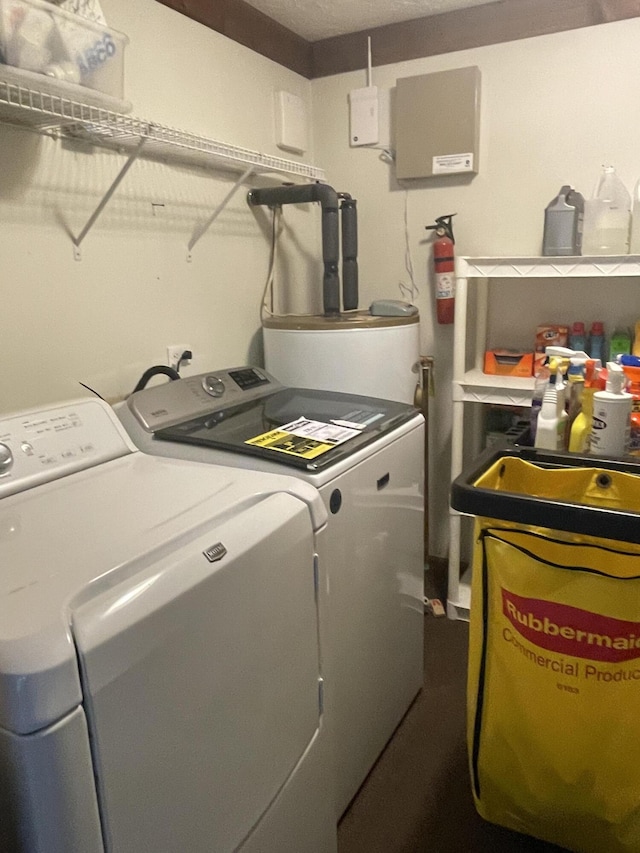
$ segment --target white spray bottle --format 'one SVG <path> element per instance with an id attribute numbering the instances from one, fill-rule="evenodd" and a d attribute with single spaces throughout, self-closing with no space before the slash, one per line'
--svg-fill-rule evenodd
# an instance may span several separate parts
<path id="1" fill-rule="evenodd" d="M 593 396 L 593 414 L 590 447 L 591 454 L 598 456 L 623 456 L 628 452 L 630 436 L 630 419 L 633 402 L 633 396 L 624 390 L 625 378 L 622 366 L 614 362 L 608 362 L 606 390 L 596 392 Z"/>
<path id="2" fill-rule="evenodd" d="M 558 450 L 564 449 L 564 443 L 567 421 L 568 417 L 564 407 L 564 389 L 561 372 L 561 361 L 557 358 L 552 358 L 549 367 L 551 374 L 554 379 L 547 387 L 544 393 L 542 404 L 537 420 L 534 446 L 541 449 Z"/>
<path id="3" fill-rule="evenodd" d="M 550 346 L 545 348 L 546 359 L 545 364 L 536 377 L 534 392 L 532 397 L 531 414 L 531 435 L 535 446 L 556 449 L 552 438 L 540 439 L 544 442 L 543 446 L 537 443 L 537 425 L 545 394 L 551 384 L 555 390 L 556 407 L 559 413 L 565 407 L 565 388 L 562 375 L 572 357 L 587 359 L 587 353 L 580 351 L 575 351 L 565 347 L 555 346 Z M 547 399 L 547 418 L 550 414 L 549 399 Z M 549 429 L 549 424 L 547 420 L 544 428 Z M 551 364 L 555 365 L 554 370 L 550 369 Z M 563 445 L 567 443 L 563 441 Z"/>

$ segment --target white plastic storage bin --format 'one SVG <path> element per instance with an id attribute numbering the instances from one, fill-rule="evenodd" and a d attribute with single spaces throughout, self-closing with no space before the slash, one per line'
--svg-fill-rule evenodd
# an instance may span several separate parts
<path id="1" fill-rule="evenodd" d="M 45 75 L 50 81 L 83 86 L 102 93 L 114 99 L 122 100 L 124 96 L 124 53 L 128 40 L 127 36 L 92 20 L 68 12 L 42 0 L 0 0 L 0 61 L 28 73 L 24 85 L 35 79 L 33 86 L 37 87 L 38 75 Z"/>

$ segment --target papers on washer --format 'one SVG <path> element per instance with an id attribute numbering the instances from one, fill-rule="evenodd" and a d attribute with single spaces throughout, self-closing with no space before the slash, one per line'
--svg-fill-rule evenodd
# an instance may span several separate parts
<path id="1" fill-rule="evenodd" d="M 309 459 L 312 459 L 326 452 L 360 434 L 360 430 L 333 423 L 325 423 L 301 417 L 270 432 L 259 435 L 246 441 L 246 444 L 263 447 L 270 450 Z"/>

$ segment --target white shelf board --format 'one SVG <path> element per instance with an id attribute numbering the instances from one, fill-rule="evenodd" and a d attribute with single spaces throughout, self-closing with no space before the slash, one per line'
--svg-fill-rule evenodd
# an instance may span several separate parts
<path id="1" fill-rule="evenodd" d="M 133 152 L 144 139 L 143 156 L 215 169 L 242 172 L 252 165 L 253 174 L 281 173 L 311 180 L 324 181 L 325 171 L 314 166 L 269 155 L 221 142 L 125 114 L 114 112 L 99 106 L 99 93 L 87 91 L 88 104 L 51 92 L 51 82 L 46 83 L 49 91 L 41 91 L 30 85 L 20 85 L 2 78 L 2 66 L 0 66 L 0 121 L 53 136 L 80 139 L 101 147 Z M 11 69 L 13 78 L 18 69 Z"/>
<path id="2" fill-rule="evenodd" d="M 543 257 L 488 257 L 484 258 L 462 257 L 457 258 L 457 276 L 467 278 L 572 278 L 619 276 L 640 276 L 640 255 L 622 255 L 618 256 Z"/>
<path id="3" fill-rule="evenodd" d="M 477 368 L 465 373 L 462 379 L 453 379 L 453 401 L 476 402 L 494 404 L 502 404 L 520 406 L 530 406 L 535 381 L 533 377 L 509 377 L 486 374 Z"/>

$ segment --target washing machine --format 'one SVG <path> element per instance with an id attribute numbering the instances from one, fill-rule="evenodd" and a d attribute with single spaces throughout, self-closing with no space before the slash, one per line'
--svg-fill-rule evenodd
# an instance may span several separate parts
<path id="1" fill-rule="evenodd" d="M 402 403 L 329 391 L 285 387 L 262 368 L 243 366 L 170 381 L 136 392 L 118 407 L 118 414 L 137 446 L 151 454 L 220 464 L 269 473 L 287 473 L 316 488 L 328 513 L 328 525 L 318 556 L 328 582 L 320 622 L 326 655 L 325 712 L 334 745 L 336 773 L 336 815 L 342 815 L 419 691 L 423 681 L 423 496 L 424 419 L 414 408 Z"/>
<path id="2" fill-rule="evenodd" d="M 331 752 L 323 720 L 321 658 L 318 636 L 316 532 L 326 528 L 326 513 L 316 491 L 298 479 L 144 455 L 134 447 L 112 409 L 100 400 L 87 399 L 4 417 L 0 421 L 0 849 L 5 853 L 174 853 L 180 849 L 192 853 L 336 853 L 336 832 L 332 793 L 329 786 Z"/>

